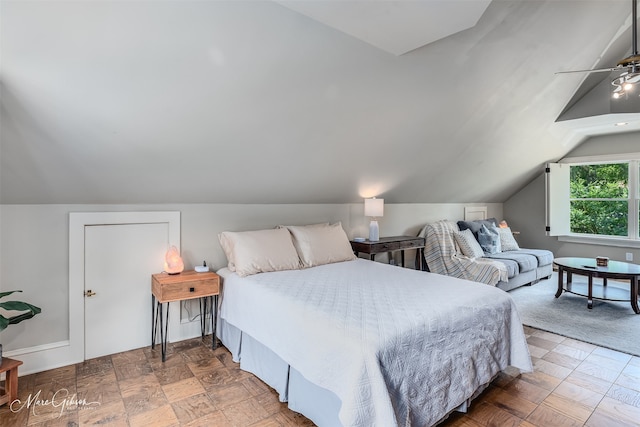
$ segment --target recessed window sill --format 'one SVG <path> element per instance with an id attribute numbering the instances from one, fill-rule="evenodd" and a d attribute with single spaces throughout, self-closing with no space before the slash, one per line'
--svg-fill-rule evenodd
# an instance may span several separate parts
<path id="1" fill-rule="evenodd" d="M 640 248 L 640 240 L 634 240 L 623 238 L 602 237 L 588 236 L 569 235 L 565 236 L 558 236 L 558 241 L 566 242 L 609 246 L 631 248 Z"/>

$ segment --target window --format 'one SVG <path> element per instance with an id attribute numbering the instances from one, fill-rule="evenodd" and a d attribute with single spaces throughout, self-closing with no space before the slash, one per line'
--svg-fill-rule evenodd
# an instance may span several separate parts
<path id="1" fill-rule="evenodd" d="M 571 233 L 612 236 L 628 236 L 629 202 L 629 163 L 614 163 L 610 164 L 594 164 L 570 165 L 570 229 Z"/>
<path id="2" fill-rule="evenodd" d="M 547 170 L 547 230 L 549 235 L 599 239 L 602 243 L 611 244 L 615 241 L 624 246 L 637 246 L 640 242 L 640 154 L 635 154 L 624 159 L 619 156 L 610 156 L 606 160 L 582 159 L 567 159 L 561 163 L 550 164 Z"/>

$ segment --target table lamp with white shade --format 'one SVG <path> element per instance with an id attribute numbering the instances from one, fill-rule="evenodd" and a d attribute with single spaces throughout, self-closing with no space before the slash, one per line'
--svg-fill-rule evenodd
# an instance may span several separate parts
<path id="1" fill-rule="evenodd" d="M 384 210 L 384 199 L 378 199 L 374 198 L 364 200 L 364 212 L 366 217 L 371 217 L 371 220 L 369 228 L 369 240 L 373 242 L 379 241 L 379 228 L 377 218 L 382 217 Z"/>

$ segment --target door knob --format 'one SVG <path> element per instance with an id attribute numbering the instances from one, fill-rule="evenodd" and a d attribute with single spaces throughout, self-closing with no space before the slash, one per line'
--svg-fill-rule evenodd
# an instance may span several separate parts
<path id="1" fill-rule="evenodd" d="M 90 297 L 96 295 L 96 293 L 89 289 L 90 290 L 85 291 L 84 295 L 87 297 Z"/>

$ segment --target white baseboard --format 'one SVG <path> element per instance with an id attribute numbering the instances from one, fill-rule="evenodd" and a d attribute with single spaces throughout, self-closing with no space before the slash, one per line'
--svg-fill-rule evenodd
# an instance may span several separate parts
<path id="1" fill-rule="evenodd" d="M 3 356 L 13 358 L 23 362 L 19 369 L 19 376 L 27 375 L 82 362 L 84 361 L 84 348 L 77 346 L 72 346 L 70 340 L 66 340 L 57 342 L 3 352 Z M 179 304 L 172 304 L 170 308 L 171 309 L 172 319 L 170 323 L 168 341 L 172 343 L 201 336 L 201 325 L 199 319 L 191 321 L 180 319 L 180 308 Z M 209 325 L 211 320 L 209 315 L 207 315 L 207 333 L 211 333 Z"/>
<path id="2" fill-rule="evenodd" d="M 72 355 L 71 346 L 69 340 L 62 341 L 26 348 L 3 352 L 3 356 L 18 359 L 24 363 L 19 369 L 19 376 L 21 376 L 48 370 L 80 362 L 82 360 L 76 360 Z"/>
<path id="3" fill-rule="evenodd" d="M 182 320 L 177 328 L 172 328 L 169 334 L 168 338 L 168 342 L 172 343 L 194 338 L 201 336 L 201 324 L 199 319 L 194 321 L 186 321 Z M 211 333 L 210 327 L 211 325 L 211 321 L 209 316 L 207 316 L 207 334 Z"/>
<path id="4" fill-rule="evenodd" d="M 19 376 L 27 375 L 74 364 L 79 363 L 84 361 L 82 357 L 78 358 L 78 351 L 73 351 L 69 341 L 63 341 L 3 352 L 3 356 L 16 359 L 23 362 L 19 369 Z M 180 323 L 178 327 L 172 329 L 168 342 L 176 342 L 201 336 L 200 321 L 196 321 Z M 208 327 L 207 333 L 211 332 Z"/>

